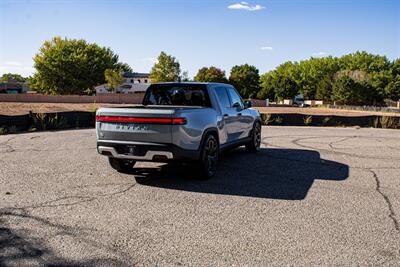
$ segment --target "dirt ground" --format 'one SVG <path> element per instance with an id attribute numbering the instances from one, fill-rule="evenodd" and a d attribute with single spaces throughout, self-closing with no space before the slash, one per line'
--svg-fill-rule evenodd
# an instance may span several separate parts
<path id="1" fill-rule="evenodd" d="M 68 103 L 32 103 L 10 102 L 0 102 L 0 115 L 21 115 L 29 113 L 29 111 L 42 113 L 51 112 L 76 111 L 92 111 L 100 107 L 125 106 L 129 106 L 133 104 L 104 104 L 100 103 L 96 104 L 90 103 L 80 104 Z M 374 112 L 332 109 L 324 108 L 316 108 L 278 107 L 255 107 L 262 113 L 296 113 L 308 115 L 323 115 L 356 116 L 379 115 L 383 115 L 400 116 L 400 113 Z"/>
<path id="2" fill-rule="evenodd" d="M 10 102 L 0 102 L 0 115 L 22 115 L 27 114 L 31 111 L 37 113 L 61 112 L 70 111 L 93 111 L 97 108 L 101 107 L 122 106 L 130 106 L 133 104 L 105 104 L 101 103 L 97 104 L 89 103 L 34 103 Z"/>

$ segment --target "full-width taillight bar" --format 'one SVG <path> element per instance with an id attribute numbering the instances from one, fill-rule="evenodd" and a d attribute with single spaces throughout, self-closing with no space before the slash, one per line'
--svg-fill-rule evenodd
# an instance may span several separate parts
<path id="1" fill-rule="evenodd" d="M 113 122 L 130 123 L 134 123 L 155 124 L 168 124 L 179 125 L 183 125 L 187 122 L 185 118 L 161 118 L 147 117 L 149 118 L 141 117 L 134 117 L 112 116 L 96 116 L 96 121 L 103 122 Z"/>

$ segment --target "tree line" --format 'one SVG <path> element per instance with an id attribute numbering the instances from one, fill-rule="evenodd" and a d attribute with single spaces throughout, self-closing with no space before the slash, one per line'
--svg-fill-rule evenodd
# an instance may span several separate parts
<path id="1" fill-rule="evenodd" d="M 391 99 L 396 101 L 400 99 L 400 58 L 390 62 L 386 56 L 375 55 L 365 52 L 357 52 L 339 57 L 312 58 L 298 62 L 287 62 L 282 64 L 272 71 L 265 73 L 260 77 L 260 81 L 262 89 L 258 92 L 257 97 L 262 98 L 269 98 L 273 99 L 290 98 L 300 93 L 304 95 L 306 99 L 319 99 L 327 101 L 335 101 L 342 104 L 363 105 L 368 105 L 381 103 L 385 99 Z"/>
<path id="2" fill-rule="evenodd" d="M 315 99 L 330 102 L 335 101 L 340 104 L 363 105 L 374 105 L 382 103 L 386 98 L 396 101 L 400 99 L 400 58 L 390 62 L 386 56 L 375 55 L 364 52 L 356 52 L 340 57 L 334 57 L 312 58 L 298 62 L 290 61 L 282 64 L 275 69 L 260 76 L 257 67 L 246 64 L 233 66 L 227 78 L 225 71 L 214 66 L 200 68 L 192 80 L 202 82 L 216 82 L 229 83 L 235 86 L 244 98 L 252 98 L 277 100 L 290 99 L 299 94 L 303 94 L 306 99 Z M 160 66 L 167 66 L 161 58 L 167 57 L 179 66 L 179 62 L 173 57 L 169 56 L 162 52 L 157 63 L 150 73 L 153 82 L 166 81 L 176 81 L 179 77 L 179 71 L 175 71 L 175 76 L 166 74 L 171 68 L 164 68 Z M 165 73 L 161 75 L 159 74 L 162 69 Z M 175 77 L 170 79 L 167 77 Z"/>
<path id="3" fill-rule="evenodd" d="M 228 78 L 223 69 L 214 66 L 202 67 L 193 78 L 193 81 L 230 83 L 236 87 L 244 98 L 253 98 L 277 100 L 284 99 L 290 99 L 299 94 L 303 94 L 306 99 L 318 99 L 330 102 L 335 101 L 341 104 L 368 105 L 381 103 L 386 99 L 391 99 L 397 101 L 400 97 L 400 59 L 391 61 L 385 56 L 375 55 L 365 52 L 357 52 L 339 57 L 312 58 L 297 62 L 289 61 L 280 65 L 275 69 L 260 75 L 257 67 L 247 64 L 232 66 Z M 122 73 L 126 71 L 133 71 L 128 64 L 119 61 L 119 56 L 109 48 L 102 47 L 94 43 L 89 43 L 84 40 L 55 37 L 51 40 L 45 42 L 34 57 L 34 65 L 36 72 L 28 80 L 31 88 L 45 94 L 93 94 L 95 86 L 107 82 L 110 88 L 116 88 L 122 81 Z M 150 72 L 150 77 L 153 83 L 158 82 L 190 81 L 186 72 L 181 70 L 179 61 L 174 57 L 162 51 Z M 0 80 L 4 81 L 11 78 L 22 79 L 14 74 L 5 74 Z"/>

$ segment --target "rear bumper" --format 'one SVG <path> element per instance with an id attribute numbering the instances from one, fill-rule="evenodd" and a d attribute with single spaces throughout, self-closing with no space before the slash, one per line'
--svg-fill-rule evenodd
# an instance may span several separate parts
<path id="1" fill-rule="evenodd" d="M 172 144 L 152 143 L 130 142 L 112 141 L 106 140 L 108 141 L 97 141 L 97 149 L 98 153 L 107 156 L 116 158 L 136 160 L 139 161 L 147 161 L 162 162 L 171 161 L 198 160 L 200 152 L 196 150 L 189 150 L 183 149 L 177 146 Z"/>

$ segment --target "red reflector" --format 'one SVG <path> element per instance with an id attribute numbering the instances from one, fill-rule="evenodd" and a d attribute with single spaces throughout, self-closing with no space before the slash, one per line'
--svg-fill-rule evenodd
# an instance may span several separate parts
<path id="1" fill-rule="evenodd" d="M 186 119 L 184 118 L 153 118 L 133 117 L 128 117 L 108 116 L 96 116 L 96 121 L 107 122 L 116 122 L 129 123 L 129 122 L 134 123 L 138 123 L 159 124 L 170 124 L 181 125 L 186 124 Z"/>
<path id="2" fill-rule="evenodd" d="M 179 125 L 183 125 L 187 123 L 185 122 L 187 122 L 185 118 L 172 118 L 172 124 Z"/>

